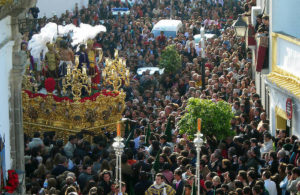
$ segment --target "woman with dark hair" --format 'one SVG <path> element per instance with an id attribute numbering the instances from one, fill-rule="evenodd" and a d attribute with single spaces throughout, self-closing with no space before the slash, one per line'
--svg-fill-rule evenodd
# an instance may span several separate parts
<path id="1" fill-rule="evenodd" d="M 277 158 L 277 153 L 272 151 L 272 152 L 269 153 L 269 159 L 270 157 L 268 164 L 269 169 L 273 176 L 276 172 L 277 173 L 278 168 L 279 164 Z"/>
<path id="2" fill-rule="evenodd" d="M 110 171 L 106 170 L 104 170 L 100 173 L 99 178 L 99 180 L 98 187 L 103 189 L 104 193 L 104 194 L 108 194 L 111 190 L 112 180 Z"/>
<path id="3" fill-rule="evenodd" d="M 151 150 L 150 155 L 155 157 L 159 151 L 160 149 L 160 144 L 157 140 L 153 140 L 151 145 L 152 147 L 152 152 Z"/>

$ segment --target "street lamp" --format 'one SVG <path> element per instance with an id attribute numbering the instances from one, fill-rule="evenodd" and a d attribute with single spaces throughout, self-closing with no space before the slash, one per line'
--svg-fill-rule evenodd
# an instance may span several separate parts
<path id="1" fill-rule="evenodd" d="M 237 36 L 242 37 L 244 37 L 246 34 L 247 27 L 247 23 L 242 19 L 241 15 L 239 15 L 237 20 L 234 22 L 232 26 L 234 27 L 235 31 Z"/>
<path id="2" fill-rule="evenodd" d="M 123 143 L 123 138 L 121 136 L 120 127 L 120 123 L 118 123 L 117 128 L 117 136 L 114 140 L 116 141 L 113 143 L 113 147 L 115 151 L 116 155 L 116 168 L 115 173 L 116 171 L 116 177 L 115 179 L 116 183 L 119 183 L 119 192 L 121 195 L 122 191 L 122 187 L 121 168 L 121 157 L 123 152 L 123 148 L 126 146 Z"/>
<path id="3" fill-rule="evenodd" d="M 194 139 L 194 143 L 196 148 L 197 154 L 196 173 L 197 190 L 198 193 L 196 194 L 200 195 L 200 153 L 201 147 L 203 144 L 203 140 L 202 138 L 203 134 L 201 134 L 201 120 L 199 117 L 198 122 L 198 130 L 196 135 L 195 133 L 196 138 Z"/>

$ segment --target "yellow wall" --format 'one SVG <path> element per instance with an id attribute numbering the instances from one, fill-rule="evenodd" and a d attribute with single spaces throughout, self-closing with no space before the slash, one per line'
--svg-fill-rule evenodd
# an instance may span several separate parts
<path id="1" fill-rule="evenodd" d="M 286 130 L 287 119 L 286 112 L 280 108 L 276 106 L 275 108 L 276 122 L 276 129 L 285 130 Z"/>

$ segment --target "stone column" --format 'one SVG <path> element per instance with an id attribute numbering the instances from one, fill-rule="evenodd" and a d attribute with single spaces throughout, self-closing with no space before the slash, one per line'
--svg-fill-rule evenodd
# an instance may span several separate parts
<path id="1" fill-rule="evenodd" d="M 11 150 L 12 166 L 11 168 L 19 171 L 23 173 L 19 175 L 21 181 L 20 186 L 20 190 L 18 194 L 26 194 L 25 183 L 25 172 L 24 149 L 24 135 L 22 121 L 23 123 L 22 110 L 22 91 L 21 87 L 24 69 L 27 58 L 26 52 L 20 52 L 20 45 L 21 41 L 17 23 L 17 18 L 12 16 L 12 24 L 12 36 L 15 42 L 13 49 L 13 53 L 12 68 L 10 74 L 10 90 L 11 94 L 10 99 L 10 111 L 9 115 L 10 119 L 10 134 Z"/>

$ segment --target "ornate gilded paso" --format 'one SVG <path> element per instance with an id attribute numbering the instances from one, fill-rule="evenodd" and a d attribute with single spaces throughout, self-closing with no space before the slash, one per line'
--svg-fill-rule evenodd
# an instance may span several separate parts
<path id="1" fill-rule="evenodd" d="M 120 121 L 125 107 L 125 99 L 126 95 L 121 88 L 122 84 L 129 85 L 129 71 L 126 67 L 125 60 L 119 58 L 116 51 L 115 60 L 106 59 L 107 63 L 105 69 L 101 72 L 106 72 L 104 77 L 102 83 L 113 85 L 113 91 L 105 90 L 95 92 L 91 96 L 91 77 L 88 73 L 84 64 L 80 70 L 77 67 L 79 61 L 77 56 L 75 59 L 75 66 L 68 65 L 66 77 L 61 78 L 63 97 L 59 97 L 51 93 L 43 94 L 39 93 L 35 93 L 32 86 L 36 86 L 35 82 L 33 82 L 32 75 L 26 75 L 23 82 L 23 91 L 22 95 L 23 105 L 23 124 L 25 133 L 32 135 L 34 132 L 38 131 L 42 133 L 46 131 L 55 131 L 58 138 L 62 138 L 66 141 L 69 135 L 80 132 L 84 129 L 86 132 L 90 132 L 90 137 L 97 134 L 101 134 L 108 132 L 115 131 L 116 123 Z M 99 59 L 97 63 L 101 61 L 103 51 L 99 51 Z M 82 95 L 83 89 L 89 95 L 84 97 Z"/>

